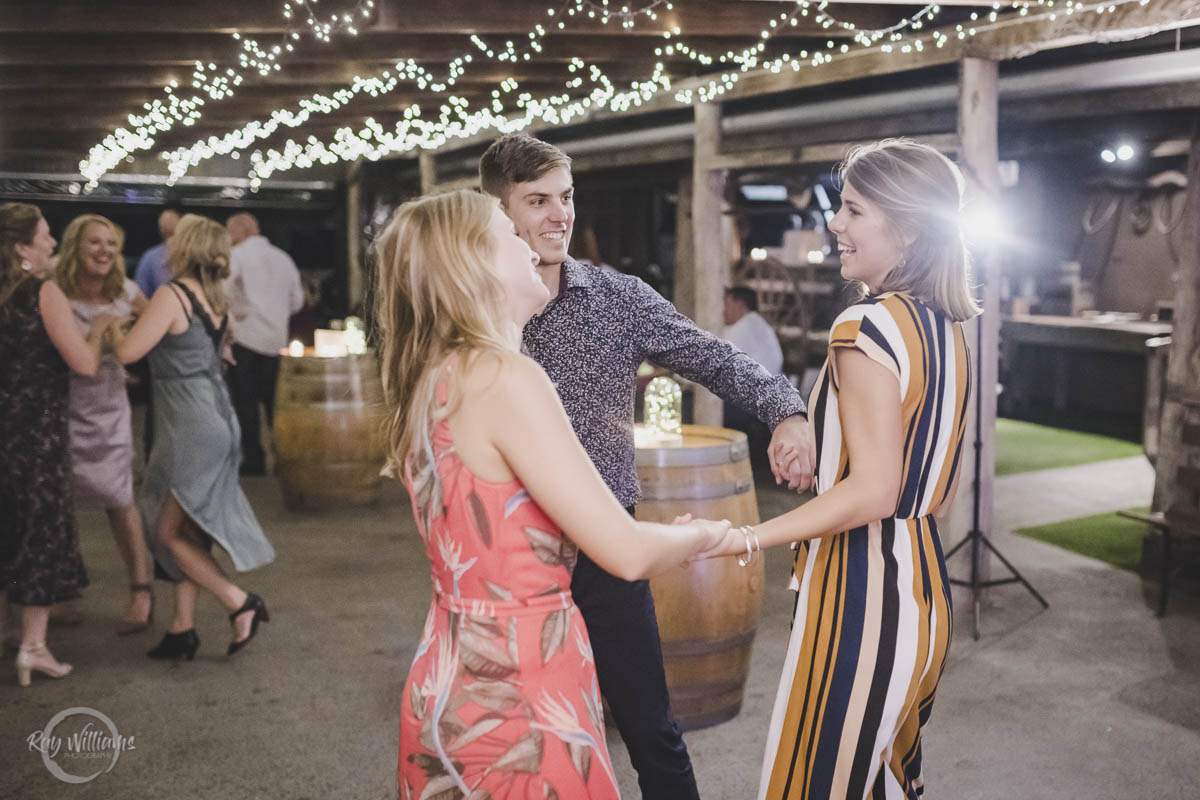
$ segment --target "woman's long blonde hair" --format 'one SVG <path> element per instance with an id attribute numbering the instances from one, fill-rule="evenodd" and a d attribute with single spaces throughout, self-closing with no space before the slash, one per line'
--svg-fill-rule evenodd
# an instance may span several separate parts
<path id="1" fill-rule="evenodd" d="M 103 297 L 108 300 L 114 300 L 123 294 L 125 279 L 125 261 L 120 251 L 124 237 L 119 228 L 110 220 L 98 214 L 84 214 L 72 220 L 63 234 L 60 246 L 60 257 L 54 276 L 56 281 L 67 297 L 74 298 L 79 296 L 79 273 L 82 262 L 82 251 L 84 237 L 87 227 L 92 224 L 101 224 L 112 230 L 118 240 L 117 253 L 109 272 L 105 277 L 101 292 Z"/>
<path id="2" fill-rule="evenodd" d="M 436 385 L 444 364 L 453 354 L 468 359 L 482 353 L 500 353 L 511 349 L 505 320 L 504 291 L 492 268 L 493 246 L 489 231 L 491 219 L 499 204 L 495 199 L 467 189 L 415 199 L 400 206 L 374 244 L 378 265 L 375 310 L 384 395 L 388 410 L 386 429 L 389 472 L 408 476 L 423 506 L 437 482 L 430 432 L 434 421 L 449 413 L 450 409 L 434 410 Z"/>
<path id="3" fill-rule="evenodd" d="M 912 243 L 904 248 L 904 260 L 886 276 L 880 286 L 871 288 L 876 292 L 898 291 L 908 293 L 940 310 L 952 320 L 963 321 L 978 315 L 980 308 L 970 289 L 970 258 L 960 227 L 964 182 L 961 172 L 951 161 L 932 147 L 906 139 L 886 139 L 876 143 L 860 146 L 851 151 L 839 167 L 838 176 L 842 185 L 849 183 L 865 198 L 881 209 L 898 236 L 912 237 Z"/>
<path id="4" fill-rule="evenodd" d="M 230 275 L 231 239 L 225 227 L 209 218 L 193 214 L 186 214 L 180 220 L 167 246 L 169 267 L 174 278 L 191 277 L 199 283 L 214 315 L 223 316 L 227 314 L 229 306 L 222 284 Z"/>

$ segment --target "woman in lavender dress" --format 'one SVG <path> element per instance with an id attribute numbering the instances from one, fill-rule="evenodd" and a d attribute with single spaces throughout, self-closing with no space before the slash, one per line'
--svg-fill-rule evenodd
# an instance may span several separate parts
<path id="1" fill-rule="evenodd" d="M 130 606 L 115 627 L 119 635 L 135 634 L 148 628 L 152 610 L 149 560 L 141 520 L 133 501 L 131 415 L 123 367 L 113 356 L 105 357 L 94 377 L 71 372 L 70 389 L 70 446 L 76 505 L 97 506 L 105 509 L 113 536 L 129 574 Z M 143 311 L 147 301 L 135 282 L 125 278 L 124 261 L 120 254 L 121 235 L 111 221 L 93 213 L 75 218 L 64 232 L 55 279 L 71 302 L 71 309 L 84 332 L 98 315 L 105 314 L 124 319 Z"/>

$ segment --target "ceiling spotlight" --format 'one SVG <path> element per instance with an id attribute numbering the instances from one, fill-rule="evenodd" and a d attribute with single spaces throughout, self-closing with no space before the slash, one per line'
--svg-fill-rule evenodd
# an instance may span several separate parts
<path id="1" fill-rule="evenodd" d="M 1116 152 L 1117 158 L 1122 161 L 1129 161 L 1135 156 L 1135 150 L 1130 144 L 1124 144 L 1119 146 Z"/>
<path id="2" fill-rule="evenodd" d="M 1110 149 L 1105 148 L 1101 153 L 1101 158 L 1107 163 L 1114 163 L 1117 159 L 1116 154 Z"/>

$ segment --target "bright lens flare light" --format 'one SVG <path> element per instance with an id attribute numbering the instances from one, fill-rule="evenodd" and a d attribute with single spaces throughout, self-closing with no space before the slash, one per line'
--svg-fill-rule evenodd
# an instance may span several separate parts
<path id="1" fill-rule="evenodd" d="M 1118 162 L 1127 162 L 1133 160 L 1137 154 L 1136 148 L 1127 142 L 1114 148 L 1105 148 L 1100 154 L 1103 161 L 1110 164 Z"/>
<path id="2" fill-rule="evenodd" d="M 1003 210 L 997 205 L 984 200 L 976 200 L 963 208 L 960 217 L 960 227 L 967 244 L 979 246 L 991 246 L 1001 242 L 1007 231 L 1007 222 Z"/>

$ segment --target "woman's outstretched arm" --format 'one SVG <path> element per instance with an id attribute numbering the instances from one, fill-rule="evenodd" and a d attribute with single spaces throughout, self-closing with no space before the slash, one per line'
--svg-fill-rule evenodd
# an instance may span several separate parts
<path id="1" fill-rule="evenodd" d="M 78 374 L 92 376 L 96 374 L 101 360 L 101 343 L 107 318 L 100 318 L 86 337 L 81 333 L 66 296 L 54 281 L 46 280 L 39 291 L 39 309 L 46 332 L 52 343 L 71 369 Z"/>
<path id="2" fill-rule="evenodd" d="M 753 527 L 762 547 L 814 538 L 852 529 L 894 515 L 901 487 L 902 449 L 899 382 L 886 368 L 858 350 L 838 348 L 832 355 L 839 387 L 838 402 L 843 439 L 849 459 L 850 475 L 805 505 Z M 745 538 L 734 530 L 714 549 L 702 555 L 708 557 L 737 554 L 746 552 Z M 834 476 L 822 474 L 821 481 L 831 481 Z"/>
<path id="3" fill-rule="evenodd" d="M 162 338 L 169 330 L 172 324 L 184 314 L 180 298 L 167 284 L 157 289 L 132 328 L 120 341 L 115 348 L 116 355 L 122 363 L 127 364 L 137 361 L 146 355 Z"/>
<path id="4" fill-rule="evenodd" d="M 516 354 L 502 357 L 499 369 L 489 370 L 494 376 L 463 412 L 475 414 L 500 456 L 552 520 L 603 569 L 628 581 L 648 577 L 682 563 L 698 550 L 713 546 L 728 529 L 728 523 L 699 520 L 677 525 L 636 522 L 616 500 L 577 439 L 554 388 L 544 371 L 531 359 Z"/>

